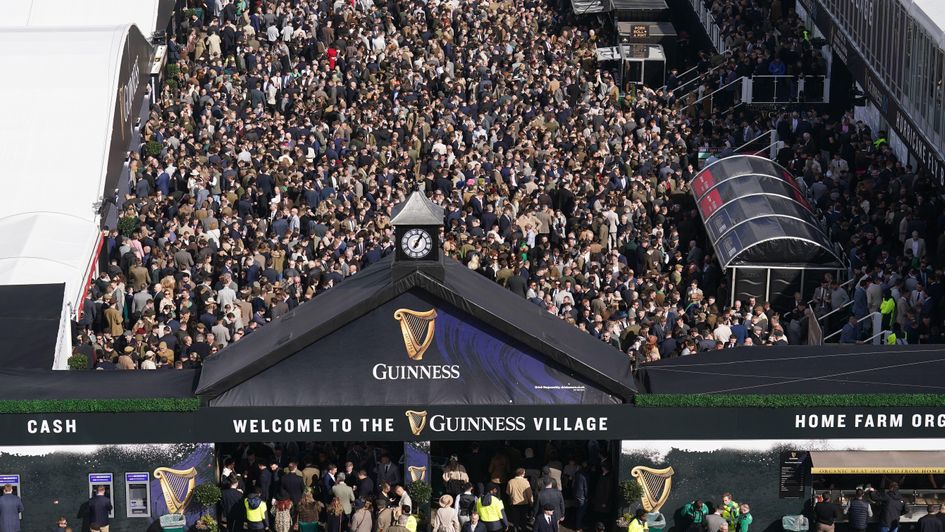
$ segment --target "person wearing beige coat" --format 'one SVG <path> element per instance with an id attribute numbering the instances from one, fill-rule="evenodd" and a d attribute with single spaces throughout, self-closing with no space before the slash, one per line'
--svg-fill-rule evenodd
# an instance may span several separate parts
<path id="1" fill-rule="evenodd" d="M 453 507 L 453 497 L 445 493 L 439 500 L 440 507 L 434 512 L 431 522 L 433 532 L 460 532 L 460 526 L 457 512 Z"/>

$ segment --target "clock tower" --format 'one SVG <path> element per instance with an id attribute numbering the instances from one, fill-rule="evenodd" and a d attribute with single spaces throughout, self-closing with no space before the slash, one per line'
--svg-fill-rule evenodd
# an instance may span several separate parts
<path id="1" fill-rule="evenodd" d="M 424 192 L 416 191 L 411 193 L 407 200 L 394 207 L 390 223 L 395 229 L 395 245 L 396 249 L 395 264 L 410 264 L 414 267 L 426 265 L 438 264 L 441 258 L 440 233 L 444 223 L 444 210 L 425 197 Z"/>

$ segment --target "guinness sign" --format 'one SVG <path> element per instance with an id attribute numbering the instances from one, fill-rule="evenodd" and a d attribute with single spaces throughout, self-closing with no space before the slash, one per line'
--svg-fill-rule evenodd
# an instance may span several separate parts
<path id="1" fill-rule="evenodd" d="M 427 411 L 419 411 L 407 410 L 404 415 L 407 417 L 411 432 L 415 436 L 419 436 L 426 426 L 427 416 Z"/>
<path id="2" fill-rule="evenodd" d="M 407 308 L 399 308 L 393 312 L 393 317 L 399 324 L 407 357 L 412 361 L 421 361 L 424 355 L 432 343 L 434 337 L 437 313 L 435 309 L 424 311 L 414 310 Z M 372 376 L 377 380 L 447 380 L 460 378 L 460 367 L 454 364 L 432 365 L 391 365 L 379 363 L 372 367 Z"/>
<path id="3" fill-rule="evenodd" d="M 423 312 L 402 308 L 395 311 L 393 316 L 400 324 L 405 346 L 409 359 L 414 360 L 422 360 L 424 354 L 432 342 L 435 330 L 435 319 L 437 315 L 435 309 Z"/>
<path id="4" fill-rule="evenodd" d="M 408 466 L 408 471 L 412 482 L 424 481 L 426 480 L 425 476 L 427 468 L 422 466 Z"/>

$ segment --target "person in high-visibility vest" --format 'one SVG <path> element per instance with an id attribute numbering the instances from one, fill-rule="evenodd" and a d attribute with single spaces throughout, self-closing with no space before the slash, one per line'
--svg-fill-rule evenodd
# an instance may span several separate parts
<path id="1" fill-rule="evenodd" d="M 887 289 L 881 302 L 880 309 L 882 320 L 882 327 L 887 330 L 890 329 L 895 318 L 896 302 L 890 290 Z"/>
<path id="2" fill-rule="evenodd" d="M 244 506 L 246 511 L 246 526 L 247 530 L 266 530 L 267 506 L 260 492 L 257 487 L 244 502 Z"/>
<path id="3" fill-rule="evenodd" d="M 894 323 L 892 327 L 892 331 L 887 335 L 886 340 L 886 345 L 904 345 L 908 344 L 904 334 L 901 327 L 898 323 Z"/>
<path id="4" fill-rule="evenodd" d="M 409 505 L 402 505 L 401 510 L 402 510 L 401 525 L 405 527 L 409 532 L 417 532 L 418 522 L 416 516 L 412 514 L 412 507 Z"/>
<path id="5" fill-rule="evenodd" d="M 476 506 L 481 522 L 485 525 L 487 532 L 494 532 L 503 531 L 508 528 L 508 521 L 502 500 L 497 495 L 498 486 L 491 482 L 487 488 L 485 495 L 478 500 Z"/>
<path id="6" fill-rule="evenodd" d="M 732 494 L 728 492 L 722 494 L 721 502 L 722 510 L 721 515 L 728 524 L 730 530 L 734 530 L 736 517 L 739 513 L 739 504 L 733 500 Z"/>
<path id="7" fill-rule="evenodd" d="M 635 515 L 629 522 L 627 532 L 648 532 L 649 529 L 645 518 L 646 512 L 641 508 L 636 510 Z"/>

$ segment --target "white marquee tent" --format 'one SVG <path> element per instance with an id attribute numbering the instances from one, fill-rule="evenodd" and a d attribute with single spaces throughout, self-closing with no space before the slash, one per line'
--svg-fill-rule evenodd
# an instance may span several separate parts
<path id="1" fill-rule="evenodd" d="M 154 32 L 166 28 L 175 4 L 174 0 L 97 0 L 92 4 L 87 4 L 73 0 L 3 0 L 4 16 L 0 22 L 0 26 L 19 27 L 79 27 L 124 25 L 134 23 L 147 38 Z"/>
<path id="2" fill-rule="evenodd" d="M 0 285 L 65 284 L 63 315 L 69 320 L 80 309 L 89 278 L 95 271 L 101 237 L 99 217 L 104 196 L 112 193 L 122 168 L 134 124 L 132 109 L 136 109 L 143 96 L 151 47 L 134 25 L 87 28 L 0 28 L 0 71 L 9 73 L 9 81 L 0 87 L 0 164 L 5 170 L 3 199 L 0 203 Z M 55 357 L 64 365 L 70 335 L 66 328 Z"/>

